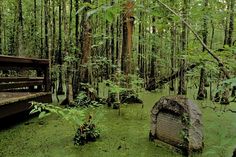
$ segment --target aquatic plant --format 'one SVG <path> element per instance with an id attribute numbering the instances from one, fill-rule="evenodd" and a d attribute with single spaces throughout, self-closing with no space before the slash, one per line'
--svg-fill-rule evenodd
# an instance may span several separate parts
<path id="1" fill-rule="evenodd" d="M 37 102 L 32 102 L 33 109 L 31 110 L 30 114 L 37 113 L 39 112 L 39 118 L 42 118 L 49 115 L 53 113 L 59 116 L 63 119 L 67 121 L 75 127 L 76 127 L 77 130 L 75 135 L 73 139 L 75 145 L 82 145 L 88 142 L 92 141 L 96 141 L 96 139 L 100 136 L 100 132 L 98 131 L 90 113 L 88 114 L 85 108 L 77 109 L 79 108 L 61 108 L 61 107 L 50 104 L 39 103 Z M 87 120 L 86 117 L 90 117 Z M 88 115 L 88 116 L 86 116 L 86 112 Z"/>

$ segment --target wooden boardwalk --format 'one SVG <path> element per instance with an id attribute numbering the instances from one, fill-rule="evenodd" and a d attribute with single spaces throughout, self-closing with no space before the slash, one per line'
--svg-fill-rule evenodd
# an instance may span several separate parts
<path id="1" fill-rule="evenodd" d="M 30 102 L 33 101 L 48 103 L 52 102 L 52 96 L 50 90 L 51 84 L 50 86 L 49 67 L 49 60 L 43 59 L 35 59 L 19 57 L 7 56 L 0 55 L 0 119 L 29 109 L 31 105 Z"/>

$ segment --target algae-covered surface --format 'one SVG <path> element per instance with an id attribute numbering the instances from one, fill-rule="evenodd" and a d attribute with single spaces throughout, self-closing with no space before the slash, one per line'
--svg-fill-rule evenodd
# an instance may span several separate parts
<path id="1" fill-rule="evenodd" d="M 163 157 L 177 157 L 182 155 L 177 152 L 165 147 L 162 147 L 156 143 L 150 142 L 148 138 L 150 123 L 150 111 L 155 102 L 166 93 L 141 93 L 141 97 L 144 102 L 143 108 L 141 104 L 123 105 L 121 109 L 121 115 L 118 115 L 118 111 L 104 106 L 99 112 L 102 112 L 102 117 L 97 125 L 100 129 L 101 133 L 101 137 L 95 142 L 89 143 L 83 146 L 74 146 L 73 141 L 72 140 L 76 130 L 69 123 L 54 115 L 53 115 L 40 119 L 36 117 L 7 128 L 0 131 L 0 157 L 84 157 L 120 157 L 124 156 L 137 157 L 154 157 L 158 156 Z M 236 148 L 236 114 L 229 112 L 220 112 L 220 104 L 215 104 L 216 108 L 216 111 L 210 108 L 214 106 L 210 101 L 202 101 L 197 103 L 203 112 L 203 119 L 205 139 L 204 140 L 205 146 L 202 154 L 197 154 L 193 156 L 210 156 L 214 157 L 219 156 L 231 156 L 233 148 Z M 228 108 L 236 110 L 236 104 L 232 103 Z"/>

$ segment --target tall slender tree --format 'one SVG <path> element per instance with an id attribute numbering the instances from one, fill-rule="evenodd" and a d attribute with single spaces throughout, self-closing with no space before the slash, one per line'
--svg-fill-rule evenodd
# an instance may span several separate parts
<path id="1" fill-rule="evenodd" d="M 200 77 L 200 81 L 198 93 L 197 99 L 199 100 L 203 100 L 203 99 L 207 98 L 207 90 L 205 89 L 206 77 L 206 71 L 204 65 L 205 67 L 204 63 L 202 69 L 201 67 Z M 203 28 L 202 35 L 203 41 L 205 45 L 208 45 L 208 20 L 207 16 L 208 16 L 207 12 L 208 8 L 208 0 L 204 0 L 204 6 L 203 13 L 204 11 L 203 17 L 204 15 L 203 20 Z M 203 47 L 203 52 L 206 51 L 205 47 Z"/>
<path id="2" fill-rule="evenodd" d="M 232 46 L 232 41 L 234 29 L 234 14 L 235 14 L 234 10 L 235 4 L 235 0 L 230 0 L 230 15 L 229 20 L 230 18 L 229 22 L 229 26 L 228 35 L 227 44 L 230 46 Z"/>
<path id="3" fill-rule="evenodd" d="M 62 95 L 64 94 L 63 87 L 63 83 L 62 68 L 63 61 L 62 50 L 62 0 L 59 0 L 58 6 L 59 12 L 59 23 L 58 27 L 59 25 L 58 32 L 58 58 L 59 70 L 60 68 L 59 72 L 59 76 L 58 85 L 57 95 Z"/>
<path id="4" fill-rule="evenodd" d="M 45 58 L 49 58 L 49 53 L 48 38 L 48 20 L 49 22 L 48 18 L 49 20 L 48 15 L 49 17 L 48 8 L 48 0 L 44 0 L 44 34 L 45 32 L 44 37 L 45 35 L 44 39 L 45 37 L 44 44 Z"/>
<path id="5" fill-rule="evenodd" d="M 24 31 L 23 16 L 22 1 L 23 0 L 18 0 L 18 32 L 17 30 L 18 39 L 17 44 L 18 42 L 17 46 L 18 44 L 17 53 L 19 55 L 21 51 L 22 53 L 23 48 L 22 45 L 23 47 L 24 39 L 24 34 L 23 30 Z"/>
<path id="6" fill-rule="evenodd" d="M 156 84 L 156 54 L 158 50 L 157 51 L 157 47 L 156 40 L 154 40 L 154 36 L 156 36 L 156 32 L 157 34 L 155 23 L 156 25 L 156 21 L 155 17 L 152 17 L 152 33 L 153 35 L 151 37 L 152 49 L 151 47 L 152 51 L 150 65 L 149 81 L 148 85 L 147 85 L 146 89 L 152 91 L 150 90 L 155 90 Z"/>
<path id="7" fill-rule="evenodd" d="M 181 68 L 179 76 L 180 76 L 179 81 L 179 83 L 178 94 L 183 95 L 187 94 L 186 93 L 186 85 L 185 74 L 184 70 L 186 62 L 185 59 L 181 59 L 180 62 L 180 68 Z M 184 54 L 186 50 L 187 44 L 187 27 L 185 23 L 183 22 L 182 21 L 182 26 L 181 43 L 181 48 L 182 54 Z M 188 0 L 183 0 L 182 15 L 184 20 L 187 21 L 188 7 Z"/>
<path id="8" fill-rule="evenodd" d="M 171 22 L 172 22 L 171 29 L 170 28 L 171 40 L 171 75 L 175 74 L 174 73 L 174 71 L 176 64 L 176 59 L 175 61 L 176 56 L 175 58 L 176 54 L 177 45 L 176 41 L 177 43 L 177 28 L 176 23 L 173 19 Z M 170 89 L 171 91 L 175 91 L 175 80 L 173 80 L 175 79 L 171 80 L 170 85 Z"/>
<path id="9" fill-rule="evenodd" d="M 232 37 L 233 39 L 234 25 L 234 20 L 235 22 L 234 18 L 235 14 L 234 16 L 235 12 L 234 10 L 235 6 L 235 0 L 231 0 L 230 3 L 230 15 L 229 28 L 228 37 L 227 44 L 231 47 L 233 43 Z M 230 94 L 234 97 L 236 94 L 236 86 L 234 86 L 232 90 L 232 94 Z"/>
<path id="10" fill-rule="evenodd" d="M 2 17 L 2 7 L 3 9 L 2 4 L 1 2 L 0 7 L 0 54 L 4 53 L 1 51 L 3 51 L 3 47 L 2 36 L 2 31 L 3 33 L 2 28 L 3 30 L 2 25 L 2 20 L 3 22 Z"/>
<path id="11" fill-rule="evenodd" d="M 36 55 L 35 52 L 39 51 L 38 50 L 37 35 L 37 19 L 38 21 L 37 16 L 37 0 L 34 0 L 34 9 L 33 7 L 34 19 L 33 29 L 34 41 L 34 46 L 33 46 L 35 51 L 34 51 L 34 55 Z"/>
<path id="12" fill-rule="evenodd" d="M 66 81 L 66 100 L 68 103 L 69 104 L 73 103 L 73 88 L 72 71 L 71 73 L 72 68 L 72 64 L 69 60 L 67 63 Z M 72 18 L 73 0 L 70 0 L 70 4 L 69 17 L 69 28 L 68 32 L 69 38 L 69 46 L 67 51 L 69 52 L 66 54 L 72 54 L 72 48 L 69 48 L 73 46 L 72 43 Z"/>
<path id="13" fill-rule="evenodd" d="M 131 66 L 132 48 L 132 38 L 134 23 L 134 18 L 132 10 L 133 10 L 134 6 L 134 2 L 132 1 L 128 1 L 128 2 L 124 4 L 124 12 L 122 16 L 123 16 L 123 30 L 122 47 L 122 52 L 121 65 L 121 69 L 126 75 L 130 74 L 131 70 Z"/>
<path id="14" fill-rule="evenodd" d="M 75 13 L 76 11 L 75 16 L 75 55 L 77 59 L 76 64 L 75 62 L 75 67 L 76 71 L 74 72 L 73 79 L 73 94 L 74 98 L 78 95 L 79 87 L 79 71 L 78 71 L 80 63 L 79 64 L 79 60 L 81 56 L 79 52 L 79 42 L 80 44 L 79 37 L 79 13 L 78 15 L 79 7 L 79 0 L 75 0 Z"/>
<path id="15" fill-rule="evenodd" d="M 114 67 L 115 63 L 115 26 L 114 22 L 112 22 L 110 27 L 111 35 L 111 39 L 110 43 L 111 43 L 110 49 L 112 64 L 111 72 L 113 75 L 115 71 Z M 111 0 L 111 5 L 112 7 L 115 3 L 114 0 Z"/>
<path id="16" fill-rule="evenodd" d="M 92 29 L 90 19 L 92 18 L 88 17 L 87 16 L 87 12 L 91 9 L 88 7 L 86 7 L 84 11 L 82 16 L 81 27 L 82 32 L 81 33 L 81 56 L 80 65 L 84 65 L 84 67 L 81 66 L 80 69 L 80 83 L 89 83 L 89 76 L 88 65 L 91 53 L 92 35 Z M 87 3 L 91 3 L 91 0 L 84 0 L 83 2 Z"/>

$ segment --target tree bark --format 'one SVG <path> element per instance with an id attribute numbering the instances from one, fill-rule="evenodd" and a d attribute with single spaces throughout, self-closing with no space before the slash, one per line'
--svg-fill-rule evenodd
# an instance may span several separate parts
<path id="1" fill-rule="evenodd" d="M 128 1 L 128 2 L 124 4 L 124 8 L 123 19 L 123 32 L 122 49 L 121 67 L 121 69 L 124 73 L 126 75 L 130 74 L 131 70 L 131 65 L 132 47 L 132 38 L 134 23 L 134 19 L 132 11 L 134 6 L 134 3 L 130 1 Z"/>
<path id="2" fill-rule="evenodd" d="M 144 71 L 144 58 L 143 54 L 144 56 L 143 51 L 144 47 L 143 43 L 144 37 L 144 33 L 143 22 L 140 22 L 138 28 L 138 37 L 139 35 L 138 40 L 138 60 L 139 76 L 142 78 L 146 77 L 144 75 L 145 72 Z M 143 21 L 143 17 L 144 15 L 142 11 L 140 11 L 139 16 L 140 20 Z M 143 1 L 141 3 L 143 6 Z"/>
<path id="3" fill-rule="evenodd" d="M 77 59 L 76 63 L 75 64 L 75 69 L 76 71 L 74 72 L 73 81 L 73 97 L 76 98 L 77 94 L 78 96 L 79 86 L 79 66 L 80 62 L 78 61 L 81 57 L 81 55 L 80 55 L 78 50 L 79 48 L 79 14 L 77 13 L 79 9 L 79 0 L 75 0 L 75 13 L 76 11 L 75 18 L 75 49 L 76 47 L 75 51 L 75 55 Z"/>
<path id="4" fill-rule="evenodd" d="M 110 27 L 111 35 L 111 39 L 110 44 L 111 42 L 110 50 L 112 63 L 111 72 L 113 75 L 115 72 L 115 67 L 114 69 L 115 61 L 115 27 L 114 29 L 115 25 L 114 22 L 112 22 Z M 114 0 L 111 0 L 111 5 L 112 7 L 115 3 Z"/>
<path id="5" fill-rule="evenodd" d="M 22 53 L 24 40 L 24 36 L 23 29 L 24 31 L 23 18 L 23 13 L 22 4 L 22 0 L 18 0 L 18 22 L 19 22 L 18 26 L 18 30 L 17 33 L 18 31 L 17 37 L 18 35 L 18 43 L 17 54 L 19 55 L 20 53 L 21 51 Z"/>
<path id="6" fill-rule="evenodd" d="M 80 75 L 79 79 L 80 83 L 85 83 L 83 84 L 89 83 L 89 70 L 88 65 L 90 57 L 91 52 L 92 36 L 92 28 L 90 24 L 90 18 L 91 17 L 87 18 L 87 12 L 91 9 L 88 7 L 86 7 L 83 13 L 82 18 L 81 24 L 82 28 L 81 37 L 81 49 L 82 57 L 81 55 L 80 65 L 84 65 L 82 66 L 80 66 Z M 91 3 L 91 0 L 84 0 L 84 2 Z M 83 90 L 81 84 L 80 85 L 80 90 Z"/>
<path id="7" fill-rule="evenodd" d="M 109 38 L 108 39 L 111 29 L 110 31 L 110 27 L 108 21 L 106 21 L 105 28 L 105 32 L 106 36 L 105 41 L 105 49 L 106 57 L 108 61 L 111 59 L 111 53 L 110 48 L 111 46 Z M 110 73 L 110 65 L 109 61 L 106 65 L 106 79 L 109 79 Z"/>
<path id="8" fill-rule="evenodd" d="M 45 41 L 44 46 L 45 47 L 44 49 L 45 53 L 44 51 L 45 55 L 45 58 L 49 58 L 49 53 L 48 38 L 48 20 L 49 22 L 48 17 L 49 16 L 48 9 L 48 0 L 44 0 L 44 30 L 45 36 L 44 34 L 45 38 L 44 43 Z"/>
<path id="9" fill-rule="evenodd" d="M 2 28 L 3 30 L 2 25 L 2 3 L 0 3 L 0 54 L 3 54 L 3 48 L 2 35 L 2 31 L 3 33 Z"/>
<path id="10" fill-rule="evenodd" d="M 52 62 L 51 62 L 53 66 L 55 62 L 55 54 L 56 56 L 55 52 L 56 53 L 55 49 L 56 37 L 56 19 L 55 15 L 56 17 L 55 12 L 55 1 L 53 0 L 52 3 L 52 26 L 51 30 L 52 28 L 51 32 L 52 31 L 51 35 L 52 33 L 51 44 L 51 51 L 52 59 L 51 57 Z"/>
<path id="11" fill-rule="evenodd" d="M 207 90 L 205 88 L 206 81 L 206 77 L 205 68 L 203 68 L 205 67 L 201 68 L 200 76 L 200 80 L 198 94 L 197 98 L 198 100 L 202 100 L 206 98 L 207 98 Z M 204 44 L 206 45 L 209 43 L 207 42 L 208 36 L 208 27 L 207 12 L 206 12 L 208 8 L 208 0 L 204 0 L 204 11 L 207 13 L 202 16 L 204 16 L 203 19 L 203 31 L 202 35 Z M 204 46 L 202 46 L 203 48 L 203 53 L 206 50 Z"/>
<path id="12" fill-rule="evenodd" d="M 34 42 L 34 50 L 36 51 L 32 52 L 35 54 L 33 55 L 37 55 L 35 53 L 36 53 L 38 49 L 37 36 L 37 32 L 36 34 L 37 30 L 37 4 L 36 0 L 34 0 L 34 10 L 33 8 L 34 16 L 34 21 L 33 28 Z"/>
<path id="13" fill-rule="evenodd" d="M 176 22 L 173 20 L 171 20 L 171 27 L 170 31 L 171 39 L 171 75 L 175 74 L 174 73 L 174 69 L 176 68 L 176 61 L 175 57 L 176 59 L 177 45 L 177 29 Z M 176 89 L 175 84 L 175 80 L 171 80 L 169 87 L 170 91 L 174 91 L 176 90 L 175 87 Z M 175 3 L 171 1 L 173 7 L 176 6 L 176 3 Z"/>
<path id="14" fill-rule="evenodd" d="M 205 77 L 206 73 L 205 72 L 205 68 L 201 68 L 200 81 L 198 93 L 197 99 L 199 100 L 203 100 L 203 99 L 207 98 L 207 90 L 205 88 Z"/>
<path id="15" fill-rule="evenodd" d="M 181 59 L 180 62 L 180 68 L 179 81 L 178 94 L 181 95 L 186 95 L 186 80 L 185 76 L 184 69 L 186 63 L 185 59 Z M 181 48 L 182 54 L 186 52 L 185 51 L 187 46 L 187 27 L 185 23 L 183 22 L 182 21 L 182 26 L 181 43 Z M 188 7 L 188 0 L 183 0 L 183 8 L 182 8 L 183 10 L 182 15 L 184 20 L 187 21 Z"/>
<path id="16" fill-rule="evenodd" d="M 40 20 L 40 56 L 39 54 L 40 58 L 43 58 L 44 49 L 43 36 L 43 8 L 44 4 L 43 6 L 43 0 L 41 0 L 41 6 L 40 10 L 41 8 L 40 12 L 41 11 L 40 15 L 41 13 Z"/>
<path id="17" fill-rule="evenodd" d="M 231 48 L 232 45 L 232 40 L 234 29 L 234 12 L 235 14 L 234 10 L 235 4 L 235 0 L 231 0 L 230 5 L 230 15 L 229 20 L 230 18 L 229 25 L 228 36 L 227 43 Z"/>
<path id="18" fill-rule="evenodd" d="M 58 37 L 59 37 L 58 40 L 58 57 L 59 71 L 59 75 L 58 86 L 57 95 L 62 95 L 64 94 L 63 87 L 62 69 L 63 58 L 62 53 L 62 9 L 61 4 L 62 6 L 62 0 L 59 0 L 59 28 L 58 32 L 59 30 L 58 34 L 59 32 Z"/>
<path id="19" fill-rule="evenodd" d="M 73 97 L 74 99 L 73 92 L 73 83 L 71 69 L 72 71 L 72 65 L 70 61 L 68 62 L 67 63 L 66 81 L 66 96 L 67 102 L 69 105 L 73 103 Z M 69 33 L 68 31 L 69 37 L 69 46 L 72 47 L 72 38 L 71 40 L 72 36 L 71 34 L 72 32 L 72 8 L 73 2 L 74 1 L 70 0 L 70 9 L 69 26 Z M 72 49 L 70 47 L 67 51 L 67 45 L 66 47 L 66 52 L 68 51 L 69 55 L 70 54 L 72 53 Z M 65 4 L 64 2 L 64 6 L 65 8 Z M 64 1 L 65 3 L 65 0 Z"/>
<path id="20" fill-rule="evenodd" d="M 229 27 L 228 38 L 227 43 L 231 48 L 232 44 L 232 41 L 234 29 L 234 14 L 235 14 L 234 10 L 235 4 L 235 0 L 231 0 L 230 3 L 230 16 Z M 235 85 L 232 89 L 232 91 L 231 96 L 234 97 L 235 97 L 236 93 L 236 87 Z"/>
<path id="21" fill-rule="evenodd" d="M 158 52 L 156 44 L 153 40 L 152 42 L 153 43 L 152 48 L 152 53 L 151 57 L 150 68 L 149 81 L 147 85 L 146 90 L 153 91 L 151 90 L 155 90 L 156 84 L 156 72 L 155 74 L 156 68 L 156 55 L 155 57 L 157 50 Z M 152 27 L 153 35 L 156 35 L 156 31 L 155 22 L 156 22 L 155 17 L 152 17 L 152 25 L 153 25 Z"/>
<path id="22" fill-rule="evenodd" d="M 229 26 L 228 28 L 229 19 L 228 12 L 227 15 L 225 19 L 226 20 L 223 20 L 225 26 L 224 31 L 224 45 L 223 46 L 227 45 L 228 43 L 228 39 L 229 33 L 228 35 L 229 31 Z M 230 4 L 229 0 L 226 0 L 225 4 L 226 2 L 226 10 L 229 11 L 230 7 L 230 6 L 229 2 Z"/>

